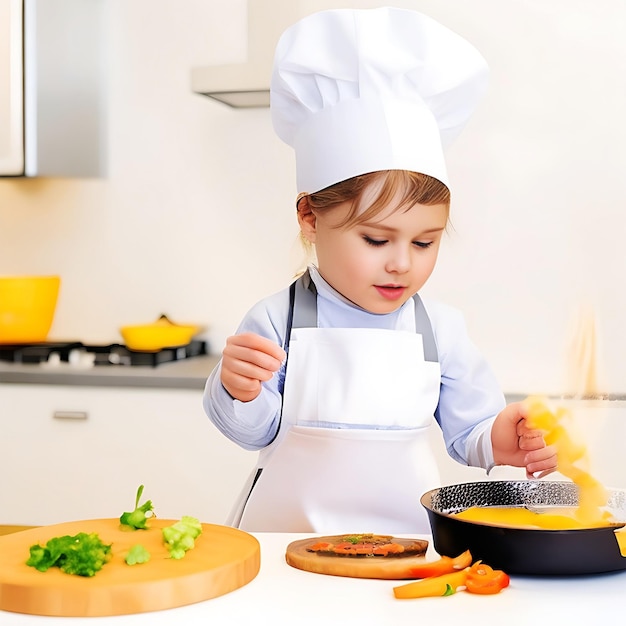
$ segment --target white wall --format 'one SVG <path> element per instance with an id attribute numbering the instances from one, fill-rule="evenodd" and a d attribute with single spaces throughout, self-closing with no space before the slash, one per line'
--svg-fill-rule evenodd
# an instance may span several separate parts
<path id="1" fill-rule="evenodd" d="M 106 0 L 108 39 L 107 79 L 108 173 L 103 179 L 0 180 L 0 274 L 59 273 L 64 281 L 51 338 L 102 342 L 117 341 L 120 324 L 149 322 L 164 311 L 175 320 L 207 323 L 212 346 L 217 353 L 246 310 L 257 300 L 287 284 L 297 261 L 292 152 L 273 135 L 268 110 L 233 110 L 190 91 L 190 68 L 196 65 L 243 62 L 246 52 L 246 0 Z M 626 36 L 626 5 L 620 0 L 506 0 L 417 0 L 392 4 L 423 10 L 471 40 L 484 53 L 492 69 L 492 86 L 485 102 L 448 155 L 453 188 L 452 229 L 442 248 L 440 263 L 425 291 L 464 309 L 473 338 L 492 362 L 506 392 L 564 392 L 570 327 L 579 306 L 589 303 L 596 311 L 601 343 L 599 361 L 606 390 L 624 393 L 626 338 L 621 321 L 626 319 L 625 254 L 623 249 L 626 148 Z M 330 7 L 372 7 L 381 2 L 332 2 L 302 1 L 303 13 Z"/>

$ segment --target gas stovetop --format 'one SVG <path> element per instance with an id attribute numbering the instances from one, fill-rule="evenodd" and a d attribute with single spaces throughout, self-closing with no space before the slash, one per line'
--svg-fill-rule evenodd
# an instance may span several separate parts
<path id="1" fill-rule="evenodd" d="M 155 367 L 160 364 L 208 354 L 206 341 L 194 340 L 187 345 L 162 349 L 155 352 L 147 352 L 133 351 L 120 344 L 98 345 L 91 345 L 76 341 L 60 342 L 47 342 L 27 344 L 8 344 L 0 345 L 0 361 L 31 364 L 44 363 L 54 364 L 66 362 L 72 364 L 86 361 L 95 366 L 144 366 Z"/>

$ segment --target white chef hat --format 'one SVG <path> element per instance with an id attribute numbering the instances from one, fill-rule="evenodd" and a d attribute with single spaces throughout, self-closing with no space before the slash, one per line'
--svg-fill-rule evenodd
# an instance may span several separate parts
<path id="1" fill-rule="evenodd" d="M 487 64 L 478 51 L 463 38 L 429 17 L 414 11 L 391 8 L 357 10 L 341 9 L 318 12 L 304 18 L 287 29 L 282 35 L 276 49 L 270 92 L 272 121 L 277 135 L 295 149 L 298 192 L 311 193 L 356 175 L 388 169 L 402 169 L 430 175 L 448 185 L 443 150 L 463 128 L 486 89 L 488 77 Z"/>

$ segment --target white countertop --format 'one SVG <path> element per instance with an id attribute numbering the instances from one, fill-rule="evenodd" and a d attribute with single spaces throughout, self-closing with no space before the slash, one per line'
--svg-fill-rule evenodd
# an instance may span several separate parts
<path id="1" fill-rule="evenodd" d="M 528 626 L 534 624 L 548 624 L 574 626 L 598 623 L 621 624 L 625 613 L 623 598 L 626 587 L 626 572 L 581 577 L 557 578 L 511 577 L 511 586 L 495 596 L 481 596 L 460 592 L 450 597 L 398 600 L 394 598 L 392 590 L 398 581 L 365 580 L 329 576 L 300 571 L 287 565 L 284 556 L 288 543 L 309 536 L 304 534 L 254 533 L 261 545 L 261 569 L 256 578 L 245 586 L 229 594 L 200 603 L 171 610 L 115 617 L 83 618 L 60 618 L 24 615 L 0 611 L 0 626 L 159 626 L 174 624 L 178 626 L 246 624 L 279 626 L 283 624 L 328 626 L 356 624 L 360 626 L 442 624 L 493 626 Z"/>

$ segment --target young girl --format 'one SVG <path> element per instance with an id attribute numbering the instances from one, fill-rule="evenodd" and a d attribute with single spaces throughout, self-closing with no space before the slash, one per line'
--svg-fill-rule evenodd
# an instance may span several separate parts
<path id="1" fill-rule="evenodd" d="M 432 273 L 448 219 L 450 196 L 441 140 L 460 131 L 483 90 L 486 73 L 483 58 L 463 39 L 421 14 L 397 9 L 327 11 L 309 16 L 286 31 L 278 44 L 272 86 L 272 116 L 277 133 L 296 150 L 298 192 L 297 216 L 303 238 L 314 247 L 316 262 L 290 287 L 258 303 L 246 316 L 235 335 L 228 339 L 221 361 L 207 382 L 204 403 L 208 416 L 225 435 L 246 449 L 260 451 L 258 467 L 246 485 L 228 523 L 250 531 L 416 533 L 430 532 L 420 496 L 440 484 L 427 432 L 434 419 L 441 428 L 449 454 L 460 463 L 489 469 L 498 463 L 525 467 L 528 476 L 545 474 L 557 466 L 553 448 L 546 447 L 540 432 L 527 429 L 523 404 L 506 405 L 494 375 L 468 337 L 461 314 L 443 304 L 423 301 L 418 293 Z"/>

